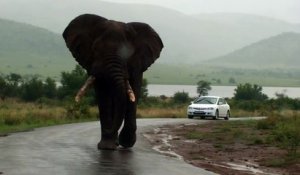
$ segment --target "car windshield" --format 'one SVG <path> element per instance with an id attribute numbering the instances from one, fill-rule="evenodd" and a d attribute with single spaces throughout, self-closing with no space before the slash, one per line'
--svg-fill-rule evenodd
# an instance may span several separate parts
<path id="1" fill-rule="evenodd" d="M 211 97 L 201 97 L 194 101 L 195 104 L 216 104 L 217 100 L 217 98 Z"/>

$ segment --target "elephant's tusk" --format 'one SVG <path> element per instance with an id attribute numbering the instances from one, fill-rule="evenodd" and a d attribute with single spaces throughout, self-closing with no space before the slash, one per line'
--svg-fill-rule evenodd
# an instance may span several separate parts
<path id="1" fill-rule="evenodd" d="M 135 102 L 136 99 L 133 91 L 128 80 L 127 81 L 127 90 L 128 88 L 127 92 L 129 96 L 129 98 L 131 102 Z"/>
<path id="2" fill-rule="evenodd" d="M 135 96 L 132 90 L 128 90 L 128 92 L 129 98 L 131 102 L 135 102 Z"/>
<path id="3" fill-rule="evenodd" d="M 76 102 L 78 103 L 83 95 L 84 95 L 87 89 L 92 85 L 95 80 L 95 77 L 91 76 L 89 77 L 88 78 L 85 83 L 80 89 L 77 93 L 75 97 L 75 102 Z"/>
<path id="4" fill-rule="evenodd" d="M 95 77 L 91 76 L 89 77 L 88 78 L 85 83 L 80 89 L 77 93 L 75 97 L 75 102 L 79 102 L 82 96 L 84 96 L 85 93 L 88 88 L 94 83 L 95 79 Z M 128 80 L 126 81 L 127 83 L 127 90 L 128 88 L 127 92 L 129 96 L 129 98 L 131 102 L 135 102 L 136 99 L 133 91 Z"/>

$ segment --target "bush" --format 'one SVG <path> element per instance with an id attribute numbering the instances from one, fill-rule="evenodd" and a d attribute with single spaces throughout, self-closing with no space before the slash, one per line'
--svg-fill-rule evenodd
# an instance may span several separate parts
<path id="1" fill-rule="evenodd" d="M 184 92 L 176 92 L 173 97 L 173 99 L 174 103 L 181 104 L 188 103 L 190 100 L 188 93 Z"/>
<path id="2" fill-rule="evenodd" d="M 3 121 L 5 122 L 2 122 L 6 125 L 12 126 L 13 125 L 18 125 L 22 123 L 22 118 L 12 115 L 6 115 L 5 117 L 4 115 Z"/>
<path id="3" fill-rule="evenodd" d="M 275 116 L 269 116 L 271 117 L 267 117 L 266 119 L 259 120 L 257 123 L 257 129 L 264 130 L 274 129 L 279 121 L 280 120 L 279 117 Z"/>
<path id="4" fill-rule="evenodd" d="M 67 118 L 75 119 L 86 118 L 90 118 L 91 116 L 91 114 L 89 110 L 89 104 L 86 100 L 82 100 L 78 103 L 74 102 L 69 102 L 65 107 Z"/>
<path id="5" fill-rule="evenodd" d="M 152 96 L 148 97 L 140 101 L 139 102 L 139 108 L 147 108 L 154 107 L 161 108 L 165 107 L 169 105 L 167 101 L 165 100 L 167 99 L 163 99 L 159 97 L 155 97 Z"/>
<path id="6" fill-rule="evenodd" d="M 267 102 L 268 106 L 272 107 L 271 108 L 271 110 L 279 110 L 286 109 L 299 110 L 300 108 L 300 99 L 294 99 L 287 97 L 280 97 L 282 98 L 272 99 L 268 101 Z"/>
<path id="7" fill-rule="evenodd" d="M 264 100 L 268 99 L 267 95 L 266 95 L 262 93 L 262 87 L 257 85 L 256 84 L 252 85 L 248 83 L 244 84 L 239 84 L 235 90 L 234 97 L 235 100 Z"/>
<path id="8" fill-rule="evenodd" d="M 292 118 L 288 118 L 278 123 L 275 128 L 273 133 L 276 142 L 285 149 L 286 149 L 289 156 L 296 156 L 300 145 L 300 120 L 296 118 L 298 117 L 294 117 Z"/>
<path id="9" fill-rule="evenodd" d="M 273 114 L 273 115 L 265 119 L 261 120 L 257 122 L 257 129 L 269 130 L 271 134 L 269 136 L 267 139 L 269 143 L 277 144 L 279 146 L 287 151 L 287 155 L 292 159 L 297 158 L 297 152 L 299 148 L 300 144 L 300 121 L 299 117 L 295 113 L 294 116 L 284 116 L 276 114 Z"/>
<path id="10" fill-rule="evenodd" d="M 140 101 L 146 101 L 146 100 L 148 96 L 148 88 L 147 90 L 148 83 L 147 79 L 143 79 L 142 82 L 141 90 L 140 95 Z"/>

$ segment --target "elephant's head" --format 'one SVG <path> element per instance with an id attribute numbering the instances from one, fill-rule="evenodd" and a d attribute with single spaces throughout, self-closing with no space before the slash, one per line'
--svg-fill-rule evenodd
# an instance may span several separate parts
<path id="1" fill-rule="evenodd" d="M 102 126 L 102 139 L 97 148 L 106 149 L 114 148 L 118 130 L 124 118 L 124 126 L 119 136 L 119 143 L 125 147 L 131 147 L 135 142 L 135 137 L 136 123 L 135 119 L 136 113 L 136 103 L 133 96 L 129 95 L 133 92 L 138 101 L 142 80 L 143 72 L 158 58 L 163 47 L 163 43 L 157 33 L 148 25 L 144 23 L 135 22 L 129 23 L 125 23 L 109 20 L 96 15 L 85 14 L 79 16 L 72 20 L 63 33 L 64 38 L 67 46 L 76 60 L 82 67 L 86 69 L 90 77 L 82 89 L 91 84 L 94 84 L 97 97 L 96 97 L 100 111 L 100 119 Z M 83 93 L 79 92 L 79 97 Z"/>
<path id="2" fill-rule="evenodd" d="M 79 16 L 72 20 L 65 30 L 63 34 L 67 46 L 76 60 L 82 67 L 86 69 L 89 74 L 98 78 L 102 78 L 109 77 L 116 81 L 127 79 L 128 73 L 131 74 L 130 70 L 135 69 L 135 71 L 139 71 L 143 72 L 158 58 L 163 47 L 163 44 L 160 38 L 157 34 L 149 25 L 142 23 L 124 23 L 105 19 L 105 18 L 95 15 L 87 14 Z M 125 83 L 115 82 L 120 85 Z M 128 72 L 127 66 L 130 67 Z"/>

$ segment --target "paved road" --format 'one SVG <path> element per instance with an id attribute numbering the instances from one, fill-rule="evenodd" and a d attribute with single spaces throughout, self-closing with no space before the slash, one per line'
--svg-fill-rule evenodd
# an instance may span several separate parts
<path id="1" fill-rule="evenodd" d="M 142 119 L 138 121 L 138 140 L 134 148 L 130 150 L 104 151 L 100 151 L 96 149 L 96 145 L 99 140 L 100 132 L 100 127 L 98 122 L 93 122 L 77 124 L 72 124 L 36 129 L 36 131 L 13 134 L 7 137 L 0 137 L 0 174 L 6 175 L 55 175 L 53 174 L 61 175 L 68 174 L 77 175 L 166 175 L 170 174 L 175 175 L 190 175 L 194 174 L 201 175 L 207 175 L 214 174 L 192 166 L 180 160 L 162 155 L 152 150 L 147 140 L 143 137 L 141 133 L 158 125 L 176 123 L 206 122 L 202 120 L 174 119 Z"/>

